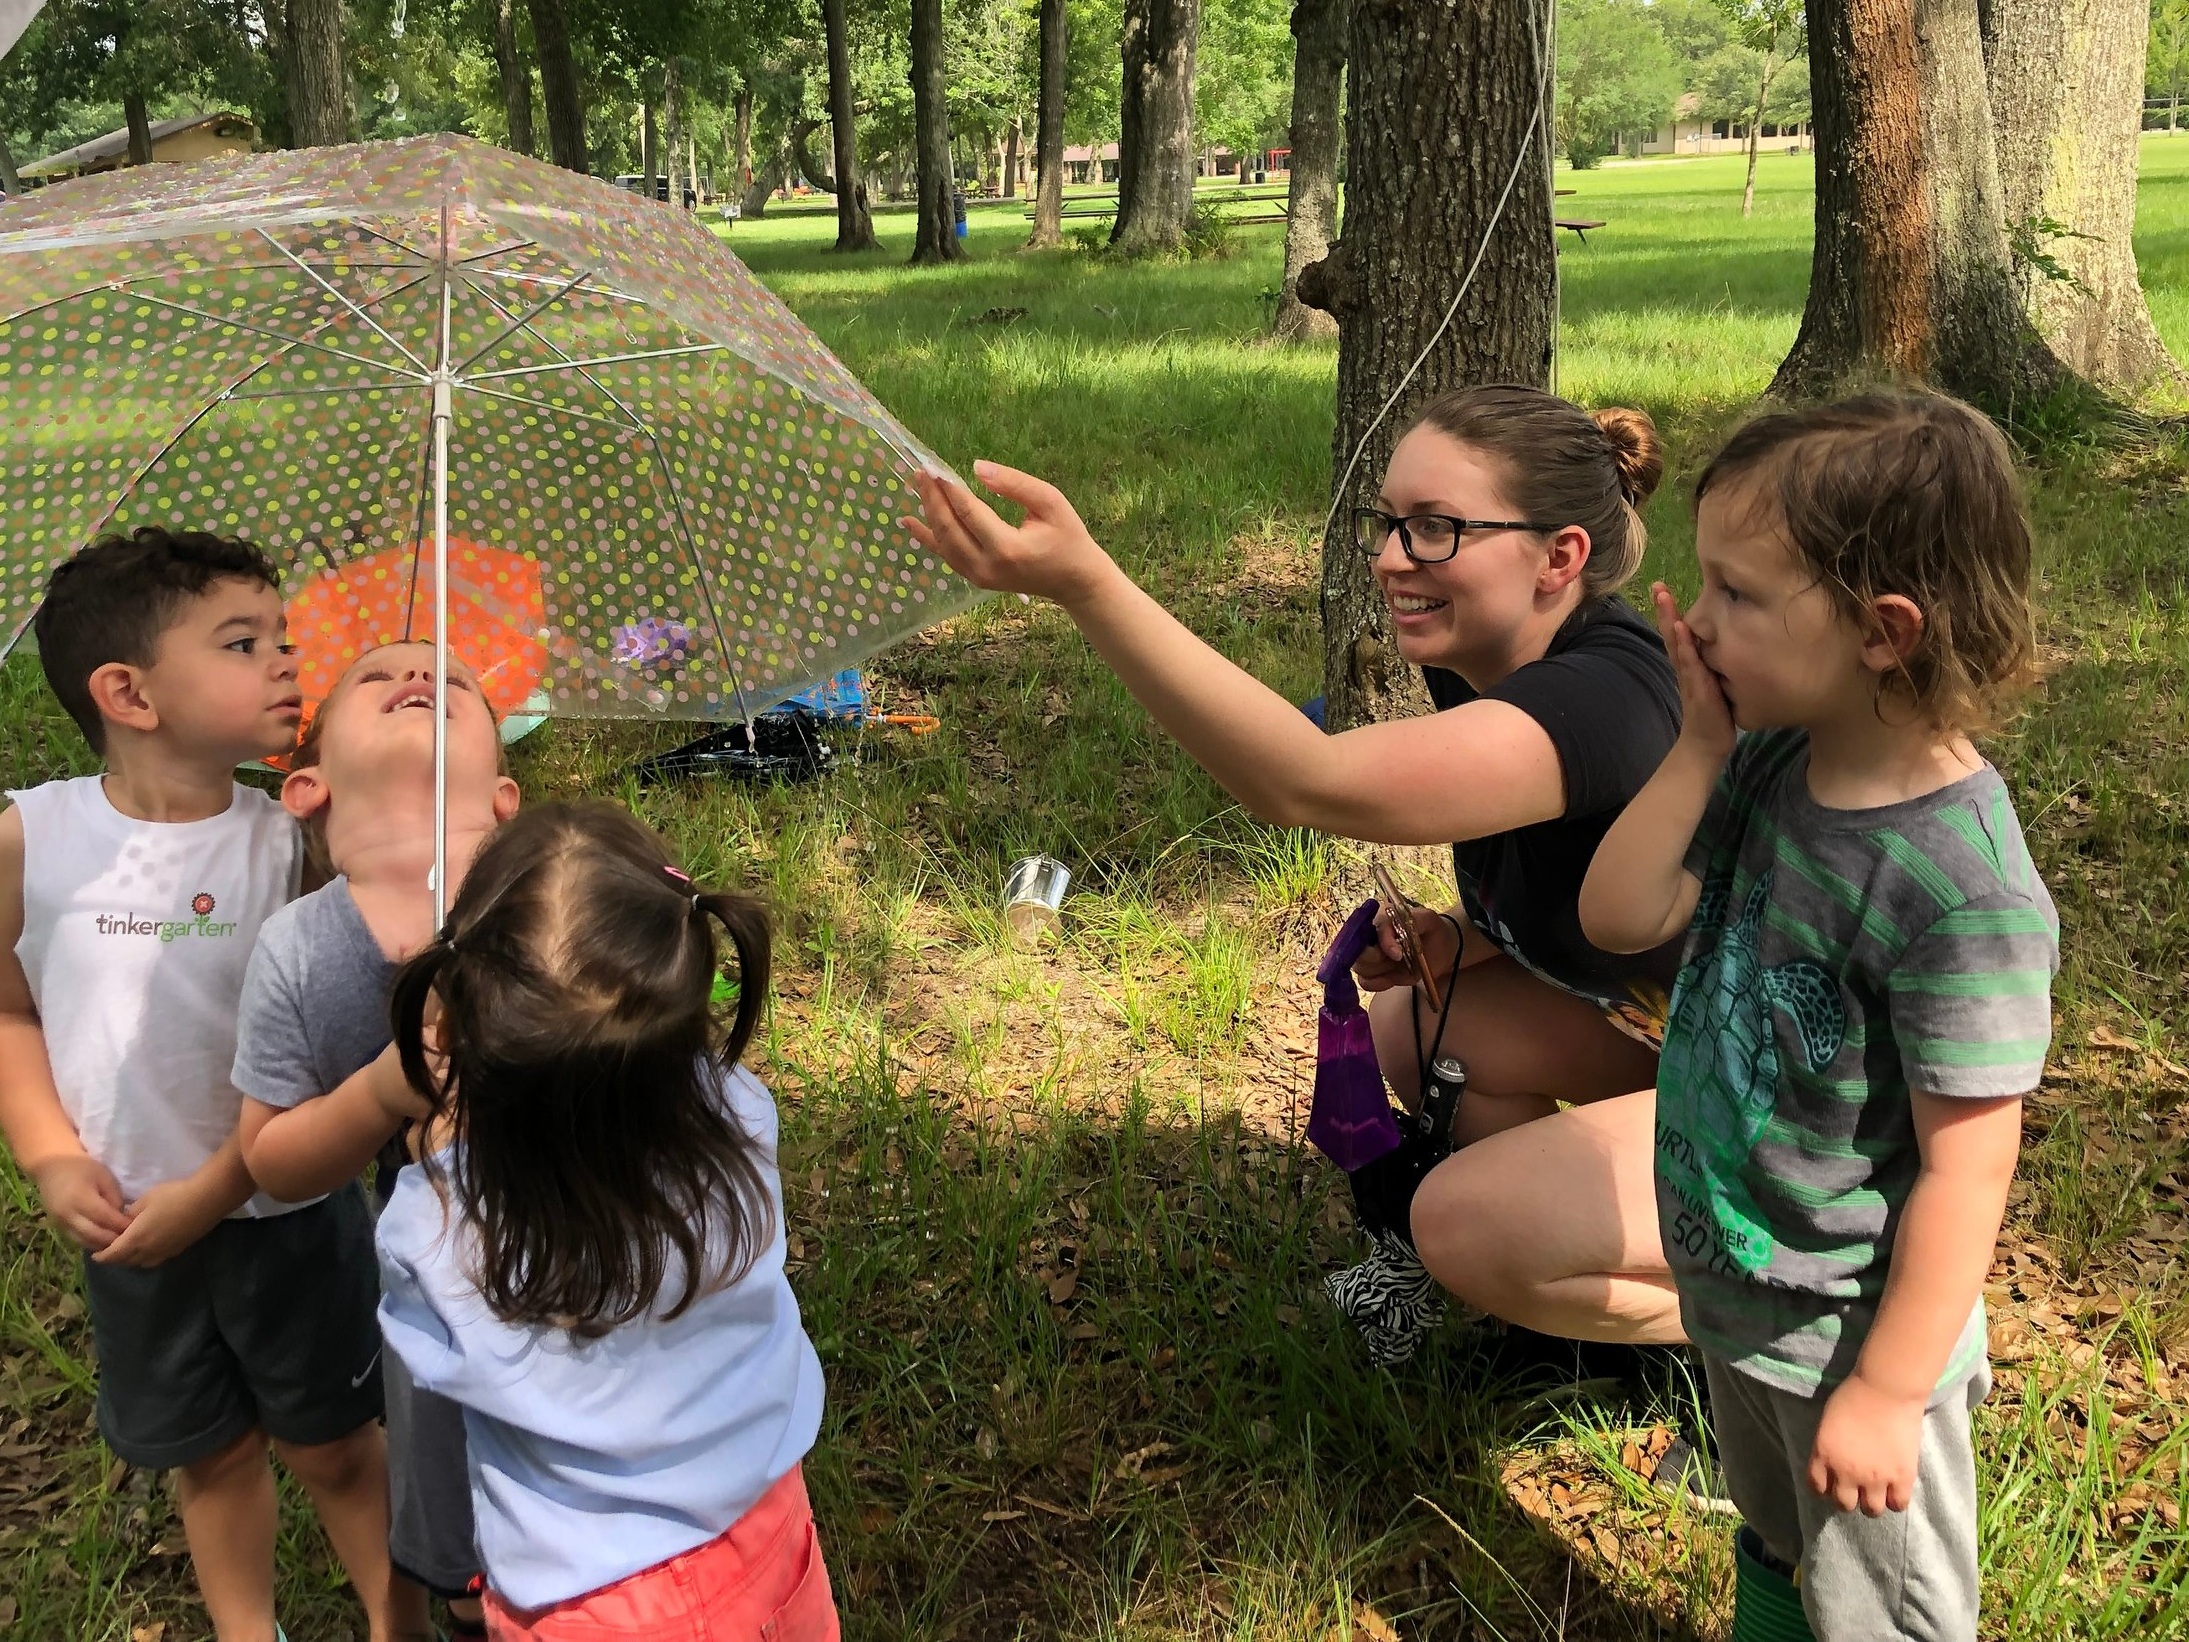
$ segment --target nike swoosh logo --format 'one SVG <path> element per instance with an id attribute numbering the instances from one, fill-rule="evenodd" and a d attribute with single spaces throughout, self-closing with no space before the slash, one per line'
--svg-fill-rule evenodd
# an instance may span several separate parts
<path id="1" fill-rule="evenodd" d="M 380 1358 L 380 1352 L 378 1348 L 363 1370 L 349 1381 L 352 1390 L 361 1388 L 365 1380 L 372 1373 Z"/>

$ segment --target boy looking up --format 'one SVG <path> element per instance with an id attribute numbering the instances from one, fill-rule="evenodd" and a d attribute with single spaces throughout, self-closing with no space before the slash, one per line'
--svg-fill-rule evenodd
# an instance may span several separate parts
<path id="1" fill-rule="evenodd" d="M 272 1642 L 276 1502 L 268 1440 L 307 1489 L 381 1641 L 387 1636 L 386 1484 L 381 1433 L 375 1262 L 364 1204 L 354 1189 L 296 1206 L 254 1192 L 235 1132 L 241 1098 L 230 1079 L 238 995 L 260 925 L 297 892 L 302 852 L 294 823 L 267 797 L 233 782 L 236 765 L 290 749 L 302 707 L 274 569 L 254 546 L 212 535 L 147 526 L 99 540 L 56 570 L 34 623 L 47 682 L 106 765 L 105 773 L 16 792 L 0 821 L 0 1129 L 50 1216 L 85 1249 L 84 1278 L 99 1363 L 98 1425 L 112 1451 L 139 1468 L 179 1470 L 178 1502 L 201 1591 L 219 1642 Z"/>

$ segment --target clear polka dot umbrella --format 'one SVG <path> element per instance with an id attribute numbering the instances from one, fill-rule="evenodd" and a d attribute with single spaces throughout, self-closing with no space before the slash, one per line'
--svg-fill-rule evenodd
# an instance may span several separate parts
<path id="1" fill-rule="evenodd" d="M 719 721 L 741 719 L 961 608 L 979 595 L 893 523 L 916 506 L 910 475 L 940 464 L 715 237 L 684 212 L 461 136 L 436 137 L 123 170 L 38 191 L 0 212 L 0 637 L 19 638 L 53 567 L 104 530 L 155 521 L 246 535 L 276 554 L 295 593 L 352 563 L 394 553 L 414 560 L 413 595 L 387 604 L 388 637 L 446 637 L 449 538 L 536 565 L 541 681 L 554 714 Z M 371 623 L 327 618 L 292 634 L 311 661 L 337 668 Z"/>

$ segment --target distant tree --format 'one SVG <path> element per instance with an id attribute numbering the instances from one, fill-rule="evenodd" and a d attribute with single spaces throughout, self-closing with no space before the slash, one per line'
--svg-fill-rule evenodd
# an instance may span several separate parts
<path id="1" fill-rule="evenodd" d="M 1742 217 L 1751 216 L 1761 129 L 1771 110 L 1770 96 L 1774 80 L 1793 58 L 1805 57 L 1807 48 L 1803 0 L 1717 0 L 1739 41 L 1756 59 L 1754 93 L 1742 115 L 1746 133 L 1746 172 L 1742 203 Z"/>
<path id="2" fill-rule="evenodd" d="M 952 195 L 954 184 L 945 59 L 943 0 L 910 0 L 910 74 L 915 106 L 918 207 L 913 265 L 959 261 L 965 254 L 955 235 Z"/>
<path id="3" fill-rule="evenodd" d="M 2167 98 L 2167 130 L 2171 133 L 2179 130 L 2179 114 L 2185 82 L 2189 82 L 2189 0 L 2151 0 L 2149 15 L 2146 70 L 2148 94 Z"/>
<path id="4" fill-rule="evenodd" d="M 1647 14 L 1664 37 L 1682 71 L 1688 90 L 1696 90 L 1695 76 L 1700 67 L 1735 38 L 1719 0 L 1652 0 Z"/>
<path id="5" fill-rule="evenodd" d="M 1172 253 L 1182 247 L 1194 207 L 1195 149 L 1193 127 L 1195 74 L 1203 0 L 1125 0 L 1120 41 L 1122 71 L 1118 208 L 1110 243 L 1122 252 Z"/>
<path id="6" fill-rule="evenodd" d="M 846 16 L 846 0 L 821 0 L 828 57 L 829 106 L 833 145 L 835 191 L 838 205 L 838 233 L 834 249 L 842 253 L 869 250 L 878 246 L 859 160 L 849 25 Z"/>
<path id="7" fill-rule="evenodd" d="M 526 0 L 538 58 L 544 108 L 549 129 L 550 155 L 556 165 L 582 174 L 590 171 L 585 106 L 572 47 L 565 0 Z"/>
<path id="8" fill-rule="evenodd" d="M 1039 83 L 1036 152 L 1037 190 L 1033 226 L 1026 246 L 1030 249 L 1052 248 L 1061 244 L 1061 216 L 1066 104 L 1069 66 L 1069 18 L 1066 0 L 1039 0 Z"/>
<path id="9" fill-rule="evenodd" d="M 1622 136 L 1631 133 L 1654 133 L 1670 115 L 1682 89 L 1682 75 L 1662 32 L 1637 0 L 1568 0 L 1559 10 L 1556 113 L 1559 140 L 1574 167 L 1585 169 L 1616 149 Z"/>
<path id="10" fill-rule="evenodd" d="M 1295 45 L 1290 26 L 1292 0 L 1204 0 L 1194 82 L 1194 126 L 1197 145 L 1226 147 L 1240 156 L 1282 141 L 1289 119 Z"/>
<path id="11" fill-rule="evenodd" d="M 1274 324 L 1276 335 L 1291 340 L 1338 335 L 1335 318 L 1300 301 L 1297 288 L 1301 271 L 1322 259 L 1337 236 L 1337 180 L 1350 0 L 1296 0 L 1290 21 L 1295 44 L 1289 143 L 1288 203 L 1282 281 Z"/>
<path id="12" fill-rule="evenodd" d="M 486 0 L 490 18 L 492 49 L 502 94 L 508 144 L 512 151 L 529 156 L 534 152 L 532 121 L 532 70 L 518 39 L 516 0 Z"/>

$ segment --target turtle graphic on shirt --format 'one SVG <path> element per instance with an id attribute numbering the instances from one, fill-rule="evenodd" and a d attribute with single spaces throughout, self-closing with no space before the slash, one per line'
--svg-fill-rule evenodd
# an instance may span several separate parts
<path id="1" fill-rule="evenodd" d="M 1769 1266 L 1775 1242 L 1742 1177 L 1743 1165 L 1776 1111 L 1780 1060 L 1772 1009 L 1783 1009 L 1793 1024 L 1806 1068 L 1820 1074 L 1837 1059 L 1846 1037 L 1846 1011 L 1836 983 L 1824 968 L 1806 957 L 1764 967 L 1759 958 L 1760 940 L 1773 877 L 1767 871 L 1753 882 L 1738 918 L 1724 921 L 1730 881 L 1721 875 L 1706 886 L 1695 922 L 1722 931 L 1714 949 L 1689 961 L 1678 979 L 1666 1051 L 1671 1083 L 1687 1092 L 1689 1170 L 1708 1197 L 1722 1250 L 1739 1266 L 1753 1273 Z"/>

